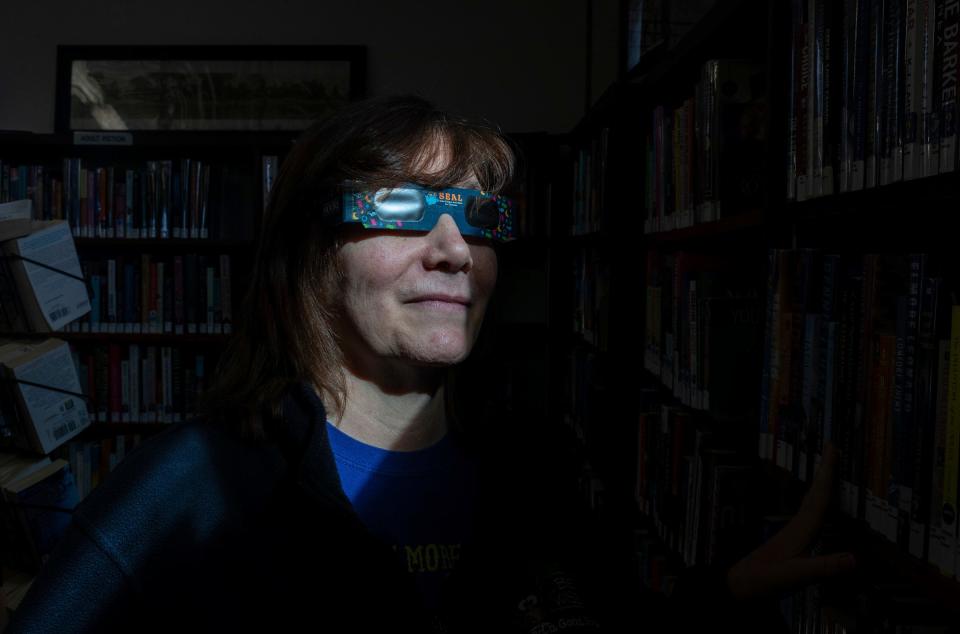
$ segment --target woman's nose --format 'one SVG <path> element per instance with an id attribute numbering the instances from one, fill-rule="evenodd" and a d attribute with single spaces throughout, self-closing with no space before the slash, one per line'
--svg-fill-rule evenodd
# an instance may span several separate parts
<path id="1" fill-rule="evenodd" d="M 469 246 L 464 239 L 454 219 L 448 214 L 442 214 L 435 225 L 427 235 L 431 245 L 428 256 L 428 268 L 447 268 L 455 272 L 472 265 L 472 258 Z"/>

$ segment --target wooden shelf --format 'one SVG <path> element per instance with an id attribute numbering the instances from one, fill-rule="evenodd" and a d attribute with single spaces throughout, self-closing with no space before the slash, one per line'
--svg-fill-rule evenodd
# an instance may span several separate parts
<path id="1" fill-rule="evenodd" d="M 102 342 L 108 338 L 111 342 L 122 341 L 139 342 L 145 344 L 179 344 L 202 345 L 223 345 L 228 341 L 231 335 L 219 334 L 185 334 L 163 333 L 90 332 L 53 331 L 49 332 L 17 332 L 0 332 L 0 338 L 9 339 L 20 339 L 55 338 L 79 342 Z"/>
<path id="2" fill-rule="evenodd" d="M 128 134 L 132 135 L 132 144 L 93 145 L 75 144 L 73 133 L 39 133 L 15 131 L 0 131 L 0 140 L 7 151 L 18 154 L 20 150 L 38 147 L 46 150 L 62 148 L 79 152 L 104 153 L 115 154 L 119 148 L 127 150 L 174 151 L 179 155 L 185 151 L 204 150 L 220 153 L 234 153 L 237 148 L 259 148 L 269 151 L 281 152 L 291 148 L 298 135 L 293 133 L 258 131 L 233 132 L 221 131 L 170 131 L 140 131 L 127 133 L 123 131 L 101 131 Z"/>
<path id="3" fill-rule="evenodd" d="M 821 245 L 825 248 L 844 250 L 852 246 L 866 245 L 875 250 L 929 252 L 933 250 L 954 252 L 956 240 L 948 229 L 948 220 L 960 205 L 960 171 L 908 181 L 903 181 L 879 187 L 843 193 L 796 202 L 785 202 L 780 213 L 771 218 L 771 223 L 792 227 L 801 242 Z"/>
<path id="4" fill-rule="evenodd" d="M 742 28 L 740 17 L 744 15 L 755 16 L 758 12 L 766 22 L 766 11 L 757 11 L 758 8 L 765 8 L 763 3 L 755 0 L 717 0 L 711 9 L 679 39 L 675 46 L 668 50 L 654 63 L 645 68 L 642 61 L 627 75 L 630 79 L 648 86 L 662 82 L 666 77 L 692 64 L 697 65 L 704 59 L 704 49 L 718 37 L 727 37 L 731 27 Z M 710 57 L 720 57 L 715 52 Z"/>
<path id="5" fill-rule="evenodd" d="M 726 217 L 714 222 L 697 224 L 688 227 L 667 231 L 646 234 L 642 237 L 652 248 L 658 245 L 677 244 L 722 239 L 738 239 L 764 232 L 767 228 L 766 217 L 763 209 L 754 209 L 743 213 Z"/>
<path id="6" fill-rule="evenodd" d="M 121 434 L 154 434 L 169 428 L 176 423 L 141 422 L 119 423 L 92 422 L 89 426 L 80 432 L 80 435 L 87 437 L 115 436 Z"/>
<path id="7" fill-rule="evenodd" d="M 145 239 L 107 238 L 89 238 L 75 237 L 74 241 L 77 247 L 88 249 L 101 248 L 105 249 L 128 248 L 139 250 L 148 249 L 167 249 L 179 251 L 192 249 L 203 250 L 221 249 L 228 250 L 253 249 L 255 245 L 255 240 L 183 239 L 171 238 L 167 239 L 149 238 Z"/>

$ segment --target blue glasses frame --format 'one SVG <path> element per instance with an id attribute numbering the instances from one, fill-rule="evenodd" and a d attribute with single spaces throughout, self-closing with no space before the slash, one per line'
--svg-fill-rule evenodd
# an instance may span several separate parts
<path id="1" fill-rule="evenodd" d="M 359 191 L 348 186 L 342 196 L 340 221 L 344 223 L 358 223 L 368 228 L 404 231 L 429 231 L 435 226 L 441 215 L 446 214 L 453 218 L 462 235 L 477 236 L 501 242 L 515 239 L 512 200 L 503 195 L 487 193 L 481 190 L 464 188 L 431 189 L 412 184 L 404 184 L 375 191 Z"/>

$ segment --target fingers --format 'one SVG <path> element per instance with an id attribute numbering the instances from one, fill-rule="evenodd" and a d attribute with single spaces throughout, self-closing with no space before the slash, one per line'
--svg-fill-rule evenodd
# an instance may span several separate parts
<path id="1" fill-rule="evenodd" d="M 837 466 L 841 455 L 840 450 L 829 440 L 824 446 L 821 464 L 814 476 L 813 480 L 797 512 L 779 532 L 747 556 L 755 560 L 769 562 L 780 561 L 800 555 L 810 545 L 822 526 L 824 518 L 829 508 L 835 482 Z"/>
<path id="2" fill-rule="evenodd" d="M 746 599 L 768 597 L 816 583 L 856 570 L 856 564 L 853 554 L 847 552 L 820 556 L 794 558 L 775 563 L 751 562 L 743 561 L 732 567 L 728 573 L 727 584 L 732 595 L 738 599 Z"/>

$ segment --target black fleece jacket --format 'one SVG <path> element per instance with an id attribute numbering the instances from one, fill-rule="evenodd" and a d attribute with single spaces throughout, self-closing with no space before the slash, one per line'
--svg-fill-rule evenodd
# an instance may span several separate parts
<path id="1" fill-rule="evenodd" d="M 292 384 L 283 399 L 283 418 L 265 441 L 247 441 L 221 423 L 195 419 L 174 425 L 133 450 L 77 508 L 70 528 L 12 617 L 8 632 L 212 631 L 435 632 L 438 626 L 424 612 L 411 579 L 388 547 L 366 530 L 343 492 L 326 434 L 326 412 L 312 387 L 303 382 Z M 442 631 L 455 633 L 711 631 L 728 625 L 744 632 L 744 608 L 755 610 L 749 621 L 771 625 L 769 606 L 759 620 L 754 606 L 736 603 L 725 589 L 724 570 L 707 567 L 685 570 L 669 600 L 631 585 L 631 558 L 622 538 L 594 525 L 569 484 L 569 467 L 559 461 L 547 438 L 498 424 L 497 440 L 473 445 L 481 473 L 474 542 L 466 544 L 444 587 Z"/>

